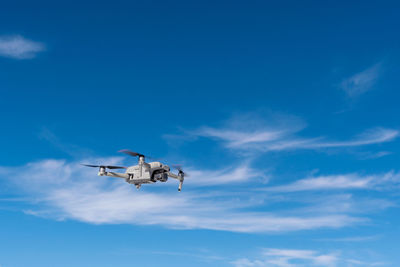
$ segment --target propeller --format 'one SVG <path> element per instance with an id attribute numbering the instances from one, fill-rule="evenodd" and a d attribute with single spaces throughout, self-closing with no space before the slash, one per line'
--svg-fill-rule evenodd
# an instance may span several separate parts
<path id="1" fill-rule="evenodd" d="M 149 159 L 156 160 L 158 159 L 152 157 L 146 156 L 143 154 L 138 153 L 127 149 L 121 149 L 123 150 L 119 150 L 118 152 L 126 154 L 134 157 L 138 156 L 139 157 L 145 157 Z"/>
<path id="2" fill-rule="evenodd" d="M 180 174 L 186 177 L 190 177 L 190 175 L 186 174 L 188 173 L 183 172 L 182 165 L 178 164 L 174 164 L 172 165 L 171 165 L 174 169 L 178 170 L 179 174 Z"/>
<path id="3" fill-rule="evenodd" d="M 103 165 L 95 165 L 85 164 L 81 164 L 81 165 L 89 167 L 98 167 L 102 168 L 115 169 L 126 169 L 126 167 L 119 166 Z"/>
<path id="4" fill-rule="evenodd" d="M 127 149 L 122 149 L 124 150 L 119 150 L 118 152 L 124 153 L 131 156 L 135 157 L 137 156 L 141 157 L 145 157 L 145 155 L 135 152 L 131 151 Z"/>

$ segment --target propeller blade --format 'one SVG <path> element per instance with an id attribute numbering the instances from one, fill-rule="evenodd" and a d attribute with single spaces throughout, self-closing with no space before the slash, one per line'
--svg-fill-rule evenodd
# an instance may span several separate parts
<path id="1" fill-rule="evenodd" d="M 177 164 L 172 164 L 174 165 L 170 165 L 175 169 L 178 170 L 180 174 L 181 174 L 185 177 L 189 177 L 189 175 L 185 172 L 183 171 L 182 166 L 183 165 Z"/>
<path id="2" fill-rule="evenodd" d="M 89 167 L 101 167 L 98 165 L 93 165 L 85 164 L 81 164 L 81 165 Z"/>
<path id="3" fill-rule="evenodd" d="M 128 167 L 118 166 L 103 166 L 109 169 L 125 169 Z"/>
<path id="4" fill-rule="evenodd" d="M 118 152 L 126 154 L 134 157 L 139 156 L 143 156 L 144 158 L 144 155 L 136 152 L 131 151 L 127 149 L 125 149 L 118 151 Z"/>
<path id="5" fill-rule="evenodd" d="M 139 156 L 139 157 L 143 157 L 153 160 L 159 160 L 158 158 L 154 158 L 149 156 L 144 156 L 146 155 L 142 154 L 126 149 L 122 149 L 124 150 L 119 150 L 118 152 L 126 154 L 134 157 Z"/>
<path id="6" fill-rule="evenodd" d="M 181 171 L 180 171 L 184 177 L 190 177 L 190 175 L 185 172 Z"/>
<path id="7" fill-rule="evenodd" d="M 119 166 L 105 165 L 95 165 L 85 164 L 81 164 L 81 165 L 89 167 L 102 167 L 110 169 L 126 169 L 126 167 Z"/>
<path id="8" fill-rule="evenodd" d="M 173 168 L 179 171 L 182 171 L 182 165 L 178 164 L 174 164 L 170 166 L 174 167 Z"/>

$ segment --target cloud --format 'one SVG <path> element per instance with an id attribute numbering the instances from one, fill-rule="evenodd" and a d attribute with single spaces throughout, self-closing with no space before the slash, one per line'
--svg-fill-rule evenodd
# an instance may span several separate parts
<path id="1" fill-rule="evenodd" d="M 75 158 L 82 157 L 82 155 L 90 155 L 91 153 L 92 152 L 87 149 L 85 149 L 73 144 L 69 144 L 62 141 L 55 135 L 52 131 L 45 127 L 42 127 L 38 133 L 38 135 L 39 139 L 43 140 L 49 143 L 56 148 L 65 153 Z"/>
<path id="2" fill-rule="evenodd" d="M 27 39 L 19 35 L 12 36 L 0 36 L 0 56 L 12 58 L 17 59 L 30 59 L 36 57 L 37 53 L 41 52 L 45 50 L 45 46 L 44 44 Z"/>
<path id="3" fill-rule="evenodd" d="M 199 137 L 205 137 L 224 142 L 225 146 L 232 149 L 240 149 L 251 148 L 254 146 L 261 144 L 275 144 L 284 139 L 290 139 L 293 134 L 305 128 L 304 122 L 297 117 L 278 114 L 268 115 L 268 122 L 258 114 L 254 113 L 248 113 L 235 116 L 229 120 L 220 128 L 205 127 L 186 133 L 189 135 Z"/>
<path id="4" fill-rule="evenodd" d="M 186 249 L 181 247 L 179 251 L 173 250 L 174 251 L 162 250 L 145 250 L 139 249 L 136 247 L 132 249 L 126 248 L 113 253 L 113 254 L 124 255 L 128 255 L 132 256 L 139 255 L 144 256 L 142 255 L 157 256 L 168 256 L 176 258 L 178 257 L 193 258 L 206 262 L 217 262 L 215 261 L 223 262 L 227 261 L 227 258 L 220 256 L 215 254 L 215 251 L 207 249 Z"/>
<path id="5" fill-rule="evenodd" d="M 307 178 L 299 180 L 287 185 L 283 185 L 272 187 L 264 189 L 268 191 L 281 192 L 293 192 L 300 191 L 321 190 L 346 189 L 359 189 L 368 188 L 374 177 L 360 177 L 355 174 L 347 174 L 345 175 L 336 175 L 315 177 Z"/>
<path id="6" fill-rule="evenodd" d="M 398 137 L 399 131 L 391 129 L 380 128 L 376 128 L 370 129 L 361 134 L 357 137 L 349 141 L 324 142 L 315 142 L 314 144 L 310 144 L 309 148 L 318 147 L 324 148 L 335 147 L 347 147 L 367 145 L 382 143 L 391 141 Z"/>
<path id="7" fill-rule="evenodd" d="M 363 261 L 347 258 L 341 255 L 343 253 L 335 252 L 325 253 L 314 250 L 300 250 L 286 249 L 264 248 L 257 259 L 241 258 L 231 262 L 232 265 L 236 267 L 292 267 L 296 266 L 298 267 L 302 266 L 306 267 L 311 266 L 329 267 L 342 266 L 380 266 L 386 264 L 382 262 L 370 261 Z"/>
<path id="8" fill-rule="evenodd" d="M 358 196 L 355 194 L 330 194 L 326 191 L 322 192 L 318 191 L 310 192 L 302 194 L 292 194 L 288 196 L 289 199 L 293 198 L 293 202 L 301 206 L 296 210 L 297 214 L 322 214 L 326 215 L 331 214 L 350 214 L 354 215 L 367 214 L 373 214 L 397 206 L 394 201 L 389 200 L 385 195 L 383 198 L 368 196 Z"/>
<path id="9" fill-rule="evenodd" d="M 243 127 L 226 127 L 218 128 L 204 127 L 189 133 L 192 135 L 209 138 L 222 141 L 226 148 L 244 151 L 257 151 L 261 152 L 290 150 L 307 149 L 319 149 L 336 148 L 353 147 L 383 143 L 392 141 L 399 136 L 399 131 L 397 130 L 378 127 L 370 129 L 349 140 L 341 141 L 330 141 L 321 137 L 305 138 L 294 135 L 302 128 L 294 127 L 279 127 L 277 128 L 264 125 L 260 121 L 258 128 L 250 129 Z"/>
<path id="10" fill-rule="evenodd" d="M 365 221 L 365 219 L 341 213 L 295 214 L 295 211 L 291 214 L 286 211 L 282 213 L 278 210 L 274 212 L 254 211 L 254 208 L 262 204 L 263 194 L 252 193 L 250 197 L 236 192 L 225 192 L 221 195 L 216 191 L 194 189 L 180 193 L 173 191 L 160 191 L 158 186 L 144 186 L 139 192 L 119 178 L 100 177 L 96 176 L 96 170 L 79 166 L 78 162 L 71 162 L 50 159 L 31 163 L 14 168 L 0 167 L 0 177 L 13 184 L 18 192 L 31 200 L 24 209 L 27 214 L 60 220 L 75 220 L 95 224 L 124 224 L 147 225 L 161 225 L 165 227 L 177 229 L 206 229 L 239 232 L 277 232 L 307 230 L 323 228 L 338 228 L 356 224 Z M 121 158 L 105 158 L 103 159 L 88 159 L 84 162 L 101 162 L 109 164 L 121 164 Z M 186 183 L 191 184 L 189 178 Z M 241 172 L 240 166 L 238 172 Z"/>
<path id="11" fill-rule="evenodd" d="M 187 172 L 191 175 L 186 179 L 190 179 L 191 184 L 198 186 L 210 186 L 226 184 L 232 184 L 252 181 L 250 182 L 259 181 L 261 178 L 264 182 L 268 180 L 268 176 L 264 173 L 250 167 L 249 163 L 245 163 L 238 166 L 231 166 L 227 168 L 219 170 L 215 170 L 207 171 L 188 168 Z"/>
<path id="12" fill-rule="evenodd" d="M 388 151 L 378 151 L 376 152 L 366 151 L 364 152 L 358 152 L 354 153 L 357 157 L 359 159 L 363 160 L 376 159 L 380 158 L 393 154 L 392 152 Z"/>
<path id="13" fill-rule="evenodd" d="M 377 175 L 371 175 L 363 176 L 356 174 L 331 175 L 305 178 L 286 185 L 282 185 L 266 188 L 262 190 L 274 192 L 296 192 L 301 191 L 324 190 L 351 189 L 383 189 L 394 186 L 398 188 L 400 181 L 400 174 L 392 171 L 383 174 Z"/>
<path id="14" fill-rule="evenodd" d="M 300 132 L 306 128 L 306 124 L 298 117 L 278 114 L 267 115 L 263 118 L 260 114 L 254 113 L 245 113 L 233 117 L 224 123 L 219 127 L 204 126 L 194 130 L 186 131 L 180 135 L 169 134 L 164 136 L 171 145 L 178 142 L 189 141 L 195 141 L 201 137 L 218 141 L 222 143 L 225 148 L 242 153 L 263 153 L 275 151 L 314 150 L 357 147 L 384 143 L 392 141 L 399 137 L 400 130 L 381 127 L 376 127 L 368 129 L 353 137 L 346 140 L 334 140 L 322 136 L 306 137 L 300 136 Z M 387 150 L 379 154 L 375 153 L 370 157 L 374 158 L 381 157 L 390 154 Z"/>
<path id="15" fill-rule="evenodd" d="M 249 144 L 253 143 L 268 142 L 279 140 L 282 136 L 287 134 L 285 130 L 273 130 L 250 132 L 242 132 L 228 129 L 224 129 L 220 130 L 206 127 L 197 132 L 197 135 L 201 136 L 210 137 L 223 140 L 227 142 L 229 147 L 235 148 L 236 147 L 240 147 Z"/>
<path id="16" fill-rule="evenodd" d="M 349 97 L 355 97 L 360 95 L 372 89 L 379 77 L 382 68 L 382 64 L 378 63 L 369 68 L 350 77 L 343 80 L 340 85 L 340 88 L 346 92 Z"/>
<path id="17" fill-rule="evenodd" d="M 332 266 L 336 266 L 338 259 L 337 255 L 333 254 L 323 254 L 316 251 L 310 250 L 296 250 L 280 249 L 268 248 L 263 251 L 260 259 L 254 260 L 250 260 L 246 258 L 239 259 L 235 261 L 231 262 L 234 266 L 239 267 L 270 267 L 277 266 L 281 267 L 298 266 L 324 266 L 328 267 Z"/>
<path id="18" fill-rule="evenodd" d="M 331 238 L 317 239 L 318 241 L 329 242 L 351 242 L 360 242 L 373 241 L 378 239 L 382 236 L 376 235 L 372 235 L 374 236 L 355 236 L 349 237 L 335 238 Z"/>

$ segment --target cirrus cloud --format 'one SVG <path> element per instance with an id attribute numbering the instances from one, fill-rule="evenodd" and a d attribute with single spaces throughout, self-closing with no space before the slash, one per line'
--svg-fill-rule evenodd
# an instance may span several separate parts
<path id="1" fill-rule="evenodd" d="M 0 36 L 0 56 L 16 59 L 31 59 L 35 57 L 40 52 L 45 51 L 45 45 L 42 43 L 34 41 L 27 39 L 22 36 L 18 35 L 11 36 Z"/>
<path id="2" fill-rule="evenodd" d="M 340 85 L 341 89 L 345 91 L 349 97 L 355 97 L 360 95 L 368 91 L 373 89 L 373 87 L 376 83 L 382 70 L 382 64 L 378 63 L 369 68 L 365 70 L 355 74 L 343 80 Z"/>

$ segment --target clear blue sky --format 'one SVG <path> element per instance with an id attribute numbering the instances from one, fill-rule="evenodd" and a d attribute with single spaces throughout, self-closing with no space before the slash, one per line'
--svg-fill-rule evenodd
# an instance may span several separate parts
<path id="1" fill-rule="evenodd" d="M 103 1 L 6 1 L 0 8 L 0 114 L 2 122 L 0 145 L 0 266 L 222 266 L 245 267 L 312 266 L 400 266 L 399 249 L 400 227 L 399 117 L 400 5 L 393 1 Z M 97 176 L 96 170 L 82 167 L 79 163 L 96 163 L 134 165 L 136 160 L 116 152 L 126 148 L 160 158 L 167 164 L 181 163 L 192 176 L 185 180 L 182 193 L 177 193 L 177 181 L 144 186 L 139 191 L 122 180 Z"/>

